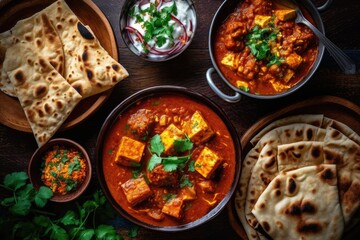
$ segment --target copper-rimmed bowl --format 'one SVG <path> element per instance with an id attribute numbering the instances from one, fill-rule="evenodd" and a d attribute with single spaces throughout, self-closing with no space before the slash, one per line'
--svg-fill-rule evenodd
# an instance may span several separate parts
<path id="1" fill-rule="evenodd" d="M 241 165 L 241 148 L 239 138 L 236 130 L 223 111 L 214 103 L 206 97 L 183 87 L 171 86 L 155 86 L 140 91 L 132 95 L 119 104 L 110 114 L 105 121 L 100 131 L 97 141 L 95 153 L 95 163 L 98 179 L 102 189 L 106 197 L 113 207 L 124 217 L 134 223 L 143 227 L 154 230 L 166 232 L 173 232 L 187 230 L 201 225 L 218 215 L 222 211 L 234 192 L 239 178 Z M 115 190 L 110 190 L 106 177 L 108 172 L 105 172 L 105 168 L 120 173 L 124 170 L 116 170 L 116 165 L 114 162 L 112 168 L 103 166 L 109 162 L 109 150 L 107 147 L 107 139 L 113 131 L 118 132 L 119 130 L 113 126 L 121 126 L 116 124 L 119 118 L 125 117 L 127 111 L 143 100 L 164 95 L 178 96 L 185 97 L 204 105 L 219 117 L 226 127 L 231 138 L 234 148 L 235 168 L 234 173 L 229 190 L 221 201 L 205 215 L 191 222 L 174 226 L 156 226 L 142 221 L 125 210 L 115 198 L 121 198 L 121 196 L 117 197 L 112 196 Z M 119 180 L 115 181 L 110 184 L 115 187 Z M 118 191 L 122 192 L 121 188 L 119 187 Z"/>
<path id="2" fill-rule="evenodd" d="M 28 173 L 30 181 L 36 189 L 40 188 L 41 186 L 45 186 L 41 179 L 42 171 L 42 166 L 44 162 L 43 158 L 47 151 L 51 150 L 55 146 L 60 146 L 77 149 L 82 155 L 86 163 L 86 174 L 85 178 L 82 183 L 73 190 L 63 195 L 59 194 L 54 194 L 50 200 L 54 202 L 68 202 L 74 200 L 80 196 L 84 192 L 88 186 L 90 182 L 92 173 L 92 168 L 90 159 L 85 149 L 79 144 L 69 139 L 61 138 L 57 138 L 49 141 L 35 151 L 29 162 L 28 167 Z"/>
<path id="3" fill-rule="evenodd" d="M 309 81 L 319 66 L 323 57 L 325 46 L 318 40 L 318 53 L 313 65 L 306 75 L 302 80 L 286 91 L 271 95 L 259 95 L 243 91 L 231 84 L 226 78 L 221 71 L 218 64 L 215 59 L 215 42 L 217 31 L 230 14 L 235 11 L 236 8 L 241 1 L 235 0 L 225 0 L 218 9 L 213 18 L 210 28 L 208 42 L 210 55 L 213 66 L 207 70 L 206 76 L 208 84 L 211 88 L 219 97 L 228 102 L 237 102 L 241 100 L 241 96 L 243 95 L 254 98 L 261 99 L 273 99 L 286 96 L 298 90 Z M 324 33 L 324 26 L 319 11 L 324 10 L 328 7 L 332 0 L 327 0 L 325 4 L 317 8 L 314 5 L 310 0 L 296 0 L 301 8 L 306 10 L 310 15 L 319 31 Z M 211 75 L 216 72 L 222 80 L 236 93 L 232 96 L 224 93 L 217 87 Z"/>

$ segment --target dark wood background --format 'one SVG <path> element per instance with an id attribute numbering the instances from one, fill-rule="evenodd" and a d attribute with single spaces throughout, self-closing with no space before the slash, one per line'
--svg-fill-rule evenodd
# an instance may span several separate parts
<path id="1" fill-rule="evenodd" d="M 248 128 L 261 118 L 275 111 L 299 101 L 317 96 L 329 95 L 342 97 L 360 106 L 360 78 L 359 71 L 354 75 L 344 75 L 326 52 L 321 65 L 311 80 L 300 90 L 286 97 L 267 101 L 244 97 L 240 102 L 231 104 L 220 99 L 208 86 L 205 76 L 206 70 L 212 66 L 208 50 L 208 34 L 210 23 L 214 14 L 224 0 L 194 0 L 195 6 L 197 10 L 198 26 L 195 37 L 190 47 L 180 56 L 170 61 L 161 63 L 154 63 L 141 60 L 127 49 L 122 40 L 119 33 L 119 16 L 124 0 L 93 0 L 107 17 L 114 31 L 118 46 L 120 63 L 129 71 L 130 77 L 120 83 L 116 86 L 107 102 L 93 115 L 79 126 L 67 131 L 58 133 L 53 137 L 64 137 L 72 139 L 82 144 L 93 158 L 96 139 L 102 124 L 113 108 L 130 95 L 144 88 L 159 85 L 175 85 L 187 87 L 192 90 L 202 93 L 218 104 L 225 111 L 237 130 L 238 136 L 242 136 Z M 327 37 L 352 57 L 359 68 L 360 62 L 360 3 L 356 0 L 334 0 L 329 9 L 321 13 Z M 9 172 L 26 170 L 28 161 L 37 147 L 34 137 L 30 134 L 17 131 L 0 124 L 0 180 Z M 137 239 L 238 239 L 237 235 L 230 226 L 226 210 L 206 224 L 191 231 L 173 234 L 169 233 L 161 233 L 140 229 Z M 231 94 L 231 92 L 219 78 L 216 83 L 223 91 Z M 92 182 L 92 188 L 98 188 L 97 180 L 95 173 Z M 317 4 L 321 4 L 321 0 L 314 1 Z"/>

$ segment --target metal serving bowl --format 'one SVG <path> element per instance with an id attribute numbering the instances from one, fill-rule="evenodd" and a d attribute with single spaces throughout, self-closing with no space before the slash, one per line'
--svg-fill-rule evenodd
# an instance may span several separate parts
<path id="1" fill-rule="evenodd" d="M 210 28 L 209 33 L 209 37 L 208 42 L 210 55 L 213 66 L 207 70 L 206 75 L 207 81 L 212 90 L 220 97 L 226 101 L 231 102 L 237 102 L 241 100 L 241 96 L 245 95 L 249 97 L 260 99 L 273 99 L 283 97 L 288 95 L 294 92 L 300 88 L 309 81 L 319 66 L 323 56 L 325 48 L 323 44 L 319 41 L 318 47 L 319 51 L 314 63 L 308 74 L 298 83 L 287 91 L 278 94 L 272 95 L 259 95 L 246 92 L 239 89 L 232 85 L 224 76 L 220 70 L 215 60 L 214 51 L 214 47 L 216 35 L 218 30 L 221 25 L 226 19 L 235 9 L 240 2 L 236 0 L 226 0 L 218 9 L 213 18 Z M 314 21 L 317 28 L 324 34 L 324 27 L 319 11 L 325 10 L 328 7 L 332 0 L 328 0 L 325 4 L 317 8 L 314 5 L 310 0 L 298 0 L 298 5 L 307 10 Z M 228 95 L 223 93 L 215 84 L 212 78 L 212 75 L 215 71 L 221 78 L 235 93 L 232 97 Z"/>
<path id="2" fill-rule="evenodd" d="M 128 32 L 129 31 L 125 29 L 128 24 L 128 15 L 131 8 L 135 3 L 141 0 L 126 0 L 121 10 L 119 26 L 120 26 L 120 33 L 125 44 L 131 52 L 145 60 L 153 62 L 159 62 L 166 61 L 172 59 L 176 57 L 186 50 L 191 43 L 195 35 L 196 30 L 197 26 L 197 19 L 196 10 L 194 4 L 192 0 L 183 0 L 189 4 L 190 8 L 194 13 L 195 18 L 192 24 L 192 33 L 187 43 L 182 47 L 180 51 L 175 51 L 168 54 L 159 55 L 149 54 L 144 53 L 139 51 L 134 45 L 129 36 Z"/>
<path id="3" fill-rule="evenodd" d="M 183 87 L 169 86 L 155 86 L 140 91 L 129 97 L 117 106 L 110 114 L 105 121 L 100 131 L 97 141 L 95 153 L 95 162 L 98 179 L 102 189 L 106 197 L 113 207 L 124 217 L 134 223 L 143 227 L 154 230 L 166 232 L 173 232 L 187 230 L 203 224 L 218 215 L 224 208 L 234 192 L 237 185 L 240 173 L 241 163 L 241 148 L 239 138 L 235 129 L 220 107 L 204 96 Z M 143 222 L 131 215 L 126 211 L 116 202 L 109 189 L 105 178 L 105 174 L 103 164 L 103 154 L 107 153 L 104 147 L 108 134 L 112 131 L 112 127 L 120 116 L 127 111 L 139 101 L 143 99 L 155 96 L 168 95 L 167 94 L 184 96 L 207 106 L 220 117 L 227 127 L 233 141 L 235 149 L 235 154 L 236 166 L 234 178 L 229 191 L 218 205 L 201 218 L 186 224 L 175 226 L 168 226 L 164 227 L 154 226 Z"/>

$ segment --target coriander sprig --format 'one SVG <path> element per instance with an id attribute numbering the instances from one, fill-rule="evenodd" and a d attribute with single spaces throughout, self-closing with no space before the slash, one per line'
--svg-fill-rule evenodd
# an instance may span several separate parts
<path id="1" fill-rule="evenodd" d="M 271 53 L 270 42 L 275 41 L 277 37 L 279 32 L 276 28 L 269 27 L 265 28 L 260 28 L 259 26 L 255 26 L 251 31 L 250 33 L 246 35 L 246 46 L 250 47 L 251 52 L 256 59 L 261 60 L 268 60 L 268 66 L 270 66 L 274 64 L 280 65 L 283 61 L 284 60 L 277 55 Z"/>
<path id="2" fill-rule="evenodd" d="M 77 211 L 70 209 L 60 216 L 52 212 L 47 212 L 37 209 L 44 207 L 52 196 L 52 191 L 48 188 L 43 186 L 38 190 L 34 189 L 33 185 L 28 182 L 28 175 L 24 172 L 15 172 L 5 176 L 3 183 L 0 186 L 12 193 L 12 196 L 0 200 L 0 204 L 7 212 L 0 217 L 0 236 L 4 239 L 59 239 L 63 240 L 72 239 L 123 239 L 112 225 L 104 224 L 99 219 L 105 215 L 110 216 L 114 216 L 114 210 L 106 203 L 106 199 L 101 191 L 97 191 L 92 195 L 92 199 L 86 200 L 81 204 L 76 202 Z M 136 236 L 136 231 L 132 230 L 131 237 Z"/>
<path id="3" fill-rule="evenodd" d="M 150 142 L 150 146 L 149 150 L 152 155 L 148 163 L 148 171 L 152 171 L 156 165 L 161 164 L 164 166 L 164 170 L 168 172 L 174 171 L 179 168 L 183 168 L 191 158 L 190 154 L 182 156 L 176 156 L 160 157 L 164 151 L 164 147 L 163 143 L 159 134 L 155 134 L 152 138 Z M 193 144 L 187 136 L 183 139 L 174 139 L 174 150 L 181 153 L 189 151 L 193 148 Z"/>

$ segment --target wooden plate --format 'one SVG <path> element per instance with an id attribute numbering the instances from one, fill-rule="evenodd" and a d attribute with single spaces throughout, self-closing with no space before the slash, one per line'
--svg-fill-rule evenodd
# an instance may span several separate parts
<path id="1" fill-rule="evenodd" d="M 97 6 L 90 0 L 71 0 L 73 1 L 68 0 L 67 3 L 78 17 L 85 25 L 89 25 L 101 44 L 115 60 L 118 60 L 117 46 L 111 26 L 105 16 Z M 28 17 L 50 5 L 54 0 L 13 1 L 0 10 L 0 32 L 6 31 L 15 25 L 18 20 Z M 11 97 L 0 91 L 0 123 L 17 130 L 27 132 L 32 132 L 31 128 L 28 122 L 24 112 L 19 102 L 16 98 Z M 90 97 L 83 100 L 79 103 L 61 127 L 60 130 L 65 130 L 75 126 L 83 121 L 96 111 L 107 99 L 111 93 L 111 89 L 104 92 Z"/>
<path id="2" fill-rule="evenodd" d="M 360 106 L 357 105 L 345 99 L 333 96 L 323 96 L 310 99 L 293 104 L 259 120 L 245 132 L 241 139 L 241 145 L 243 148 L 244 157 L 252 147 L 250 140 L 263 128 L 272 122 L 276 120 L 287 116 L 301 114 L 322 114 L 327 117 L 337 120 L 345 124 L 351 128 L 357 133 L 360 134 Z M 234 195 L 227 206 L 228 216 L 232 227 L 239 236 L 243 239 L 247 239 L 246 234 L 234 208 L 235 204 Z M 360 229 L 356 227 L 344 234 L 344 239 L 354 239 L 354 237 L 360 235 Z"/>

